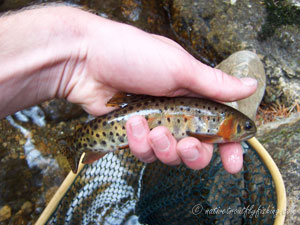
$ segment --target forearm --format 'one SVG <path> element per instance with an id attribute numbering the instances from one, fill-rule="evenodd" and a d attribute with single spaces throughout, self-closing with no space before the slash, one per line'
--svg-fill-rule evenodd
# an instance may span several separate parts
<path id="1" fill-rule="evenodd" d="M 80 54 L 84 31 L 84 26 L 80 26 L 80 23 L 75 13 L 72 19 L 72 13 L 75 9 L 59 6 L 61 7 L 47 7 L 24 11 L 14 14 L 6 16 L 0 18 L 0 118 L 1 118 L 23 108 L 33 105 L 45 100 L 56 97 L 65 96 L 66 87 L 68 82 L 75 67 L 74 65 L 84 59 L 84 53 Z"/>

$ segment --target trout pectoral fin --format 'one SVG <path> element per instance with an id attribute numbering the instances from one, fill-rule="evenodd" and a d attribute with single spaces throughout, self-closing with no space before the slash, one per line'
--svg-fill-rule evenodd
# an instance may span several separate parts
<path id="1" fill-rule="evenodd" d="M 211 134 L 206 134 L 196 133 L 188 131 L 187 134 L 189 136 L 194 137 L 201 141 L 201 142 L 210 143 L 218 143 L 222 141 L 222 137 L 217 135 Z"/>
<path id="2" fill-rule="evenodd" d="M 106 104 L 107 107 L 119 107 L 123 108 L 127 106 L 128 104 L 144 100 L 148 98 L 149 98 L 149 96 L 143 95 L 137 95 L 120 92 L 117 92 Z"/>
<path id="3" fill-rule="evenodd" d="M 103 157 L 106 153 L 100 153 L 90 152 L 86 152 L 84 157 L 82 161 L 82 163 L 87 164 L 93 163 L 95 161 Z"/>

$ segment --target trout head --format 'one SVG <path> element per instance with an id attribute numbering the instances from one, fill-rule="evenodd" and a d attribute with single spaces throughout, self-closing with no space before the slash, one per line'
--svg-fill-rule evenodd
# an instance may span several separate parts
<path id="1" fill-rule="evenodd" d="M 249 118 L 247 116 L 243 115 L 236 116 L 232 115 L 230 115 L 223 121 L 219 128 L 218 134 L 224 141 L 225 142 L 238 142 L 249 139 L 250 138 L 254 136 L 257 130 L 255 123 Z"/>

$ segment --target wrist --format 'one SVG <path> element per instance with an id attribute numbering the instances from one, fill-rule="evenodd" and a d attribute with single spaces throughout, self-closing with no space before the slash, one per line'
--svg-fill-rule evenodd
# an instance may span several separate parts
<path id="1" fill-rule="evenodd" d="M 0 118 L 28 106 L 56 97 L 64 97 L 68 88 L 68 82 L 71 78 L 72 74 L 78 70 L 80 64 L 84 62 L 85 58 L 84 35 L 84 26 L 76 16 L 81 11 L 77 9 L 62 6 L 56 7 L 47 7 L 24 11 L 13 15 L 0 18 L 0 67 L 2 68 L 0 72 L 0 90 L 1 94 L 0 99 Z"/>

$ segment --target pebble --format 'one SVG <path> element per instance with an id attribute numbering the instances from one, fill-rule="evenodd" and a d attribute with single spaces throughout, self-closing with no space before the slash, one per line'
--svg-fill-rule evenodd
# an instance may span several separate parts
<path id="1" fill-rule="evenodd" d="M 0 222 L 4 221 L 10 218 L 11 216 L 11 207 L 8 205 L 3 206 L 0 210 Z"/>
<path id="2" fill-rule="evenodd" d="M 33 205 L 30 201 L 26 201 L 25 204 L 24 202 L 21 208 L 21 211 L 25 214 L 29 215 L 32 211 Z"/>

